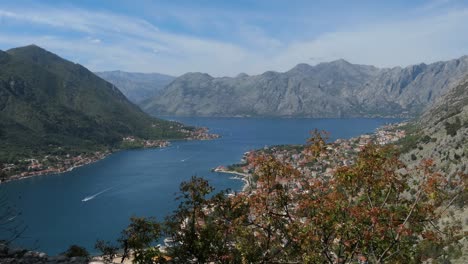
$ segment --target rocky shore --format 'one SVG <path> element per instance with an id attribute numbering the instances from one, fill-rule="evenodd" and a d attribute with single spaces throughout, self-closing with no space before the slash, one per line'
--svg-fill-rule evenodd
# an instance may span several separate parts
<path id="1" fill-rule="evenodd" d="M 14 264 L 18 263 L 25 264 L 34 264 L 38 263 L 49 264 L 86 264 L 90 262 L 90 259 L 86 257 L 71 257 L 64 255 L 53 256 L 49 256 L 45 253 L 37 251 L 33 251 L 15 247 L 2 243 L 0 243 L 0 263 L 5 264 Z"/>

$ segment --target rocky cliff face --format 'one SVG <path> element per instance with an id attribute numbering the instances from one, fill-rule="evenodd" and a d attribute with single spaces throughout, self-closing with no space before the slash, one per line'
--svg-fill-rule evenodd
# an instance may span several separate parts
<path id="1" fill-rule="evenodd" d="M 402 155 L 401 159 L 411 166 L 417 165 L 424 159 L 433 159 L 436 169 L 441 171 L 446 175 L 448 179 L 460 179 L 464 181 L 465 185 L 465 189 L 453 201 L 454 206 L 445 213 L 439 225 L 450 225 L 455 222 L 460 222 L 462 226 L 462 232 L 468 233 L 468 208 L 466 204 L 468 196 L 466 189 L 468 170 L 468 74 L 447 93 L 436 101 L 436 103 L 419 118 L 414 125 L 413 133 L 406 137 L 412 137 L 413 142 L 413 146 L 410 151 Z M 461 246 L 462 256 L 450 263 L 468 263 L 468 240 L 465 238 L 458 241 Z"/>
<path id="2" fill-rule="evenodd" d="M 189 73 L 177 78 L 157 96 L 140 104 L 143 109 L 150 113 L 160 115 L 203 116 L 279 116 L 334 117 L 412 116 L 419 112 L 447 90 L 468 71 L 468 55 L 459 59 L 426 65 L 422 64 L 401 68 L 381 69 L 371 66 L 352 64 L 344 60 L 339 60 L 314 66 L 300 64 L 285 73 L 273 72 L 266 72 L 260 75 L 250 76 L 243 74 L 233 78 L 228 77 L 214 78 L 204 73 Z"/>
<path id="3" fill-rule="evenodd" d="M 409 162 L 413 161 L 417 162 L 423 158 L 430 158 L 434 160 L 437 167 L 452 176 L 462 172 L 468 175 L 468 76 L 466 76 L 452 89 L 447 94 L 442 97 L 427 111 L 423 114 L 416 124 L 417 129 L 415 133 L 418 141 L 416 147 L 408 153 L 403 156 Z"/>

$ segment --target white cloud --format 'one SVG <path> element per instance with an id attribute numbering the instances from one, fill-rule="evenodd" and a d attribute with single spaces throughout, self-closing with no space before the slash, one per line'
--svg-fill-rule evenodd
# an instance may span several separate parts
<path id="1" fill-rule="evenodd" d="M 447 6 L 451 1 L 452 0 L 432 0 L 427 3 L 420 8 L 422 12 L 423 11 L 430 11 L 439 8 Z"/>
<path id="2" fill-rule="evenodd" d="M 90 11 L 81 9 L 62 9 L 43 7 L 26 10 L 0 9 L 0 17 L 9 22 L 21 26 L 31 24 L 45 28 L 47 33 L 36 33 L 26 36 L 13 32 L 0 29 L 0 46 L 5 47 L 13 47 L 34 43 L 84 65 L 95 71 L 119 69 L 129 71 L 158 72 L 176 75 L 191 71 L 207 72 L 216 76 L 228 75 L 233 76 L 240 72 L 255 74 L 269 70 L 286 71 L 298 63 L 315 63 L 343 58 L 355 63 L 389 66 L 404 65 L 450 59 L 468 54 L 468 9 L 446 10 L 435 15 L 421 16 L 393 22 L 383 22 L 358 26 L 348 25 L 342 27 L 340 31 L 326 32 L 308 40 L 296 40 L 280 39 L 265 32 L 260 26 L 247 23 L 238 23 L 234 33 L 238 41 L 217 40 L 178 33 L 168 32 L 142 19 L 105 12 Z"/>
<path id="3" fill-rule="evenodd" d="M 403 66 L 423 62 L 431 62 L 459 57 L 468 53 L 468 25 L 463 22 L 468 21 L 468 10 L 465 9 L 431 17 L 418 19 L 411 19 L 395 23 L 379 24 L 355 29 L 351 31 L 335 32 L 324 34 L 311 41 L 292 43 L 277 59 L 277 64 L 292 66 L 298 61 L 311 57 L 325 57 L 324 60 L 330 60 L 344 58 L 354 63 L 369 64 L 387 67 L 399 65 Z"/>
<path id="4" fill-rule="evenodd" d="M 90 43 L 99 44 L 102 42 L 101 39 L 97 38 L 88 37 L 86 38 Z"/>

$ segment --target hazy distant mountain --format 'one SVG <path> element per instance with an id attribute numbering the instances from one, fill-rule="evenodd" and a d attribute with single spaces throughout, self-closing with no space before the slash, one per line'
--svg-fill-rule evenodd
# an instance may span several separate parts
<path id="1" fill-rule="evenodd" d="M 96 74 L 102 78 L 118 87 L 119 90 L 130 100 L 135 103 L 137 103 L 154 96 L 163 88 L 175 79 L 176 77 L 171 76 L 157 73 L 137 73 L 118 71 L 107 71 L 105 72 L 96 72 Z"/>
<path id="2" fill-rule="evenodd" d="M 0 160 L 21 156 L 29 157 L 33 154 L 42 153 L 51 150 L 71 150 L 76 151 L 108 147 L 120 142 L 123 136 L 133 135 L 138 137 L 151 139 L 168 138 L 178 138 L 184 136 L 179 130 L 182 125 L 176 123 L 153 118 L 142 112 L 140 108 L 128 101 L 126 97 L 114 86 L 94 74 L 82 66 L 63 59 L 56 55 L 36 46 L 32 45 L 0 52 Z"/>
<path id="3" fill-rule="evenodd" d="M 149 113 L 160 115 L 203 116 L 285 116 L 326 117 L 346 117 L 411 116 L 419 112 L 436 98 L 443 94 L 458 80 L 468 72 L 468 55 L 458 59 L 437 63 L 415 65 L 404 68 L 398 67 L 381 69 L 371 66 L 352 64 L 344 60 L 339 60 L 314 66 L 300 64 L 285 73 L 267 72 L 260 75 L 251 76 L 241 74 L 233 78 L 229 77 L 215 78 L 203 73 L 187 73 L 177 78 L 162 91 L 160 95 L 141 103 L 142 108 Z"/>

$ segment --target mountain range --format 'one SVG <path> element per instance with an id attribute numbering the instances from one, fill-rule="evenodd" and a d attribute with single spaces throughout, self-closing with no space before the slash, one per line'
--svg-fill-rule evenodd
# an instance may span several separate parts
<path id="1" fill-rule="evenodd" d="M 126 136 L 133 136 L 144 139 L 158 139 L 181 138 L 186 136 L 181 130 L 184 126 L 178 123 L 161 120 L 151 117 L 145 113 L 137 106 L 132 103 L 112 84 L 100 78 L 84 67 L 64 59 L 35 45 L 0 51 L 0 143 L 2 147 L 0 153 L 0 161 L 14 160 L 18 157 L 31 157 L 43 152 L 57 151 L 61 152 L 69 150 L 77 152 L 115 146 Z"/>
<path id="2" fill-rule="evenodd" d="M 259 75 L 240 74 L 235 77 L 227 77 L 215 78 L 205 73 L 187 73 L 175 79 L 157 95 L 140 103 L 143 110 L 149 113 L 158 115 L 199 116 L 268 116 L 289 117 L 293 116 L 306 117 L 410 117 L 419 114 L 437 98 L 444 94 L 468 72 L 468 55 L 458 59 L 428 64 L 423 63 L 406 67 L 378 68 L 373 66 L 352 64 L 344 60 L 339 60 L 316 65 L 300 64 L 286 72 L 277 72 L 269 71 Z"/>
<path id="3" fill-rule="evenodd" d="M 145 139 L 184 138 L 183 124 L 161 120 L 151 117 L 127 99 L 114 83 L 127 83 L 127 92 L 144 91 L 154 94 L 160 89 L 154 97 L 140 102 L 140 106 L 149 113 L 159 115 L 226 116 L 282 116 L 332 117 L 415 116 L 435 101 L 435 106 L 421 118 L 423 124 L 433 124 L 423 129 L 427 135 L 443 130 L 452 135 L 455 128 L 461 132 L 450 137 L 466 137 L 466 108 L 460 106 L 466 96 L 466 75 L 468 71 L 468 55 L 451 61 L 415 65 L 403 68 L 398 67 L 381 69 L 371 66 L 351 64 L 343 59 L 314 66 L 300 64 L 285 73 L 272 72 L 251 76 L 242 73 L 236 77 L 215 78 L 204 73 L 188 73 L 172 80 L 171 76 L 156 74 L 144 74 L 120 72 L 103 72 L 99 74 L 113 80 L 114 84 L 109 83 L 80 65 L 66 60 L 35 45 L 0 51 L 0 143 L 3 147 L 0 153 L 0 159 L 5 160 L 17 155 L 25 156 L 51 149 L 71 149 L 78 151 L 113 146 L 129 135 Z M 435 116 L 447 121 L 435 122 Z M 163 82 L 170 82 L 165 88 L 161 88 Z M 448 156 L 459 157 L 462 153 L 454 154 Z"/>
<path id="4" fill-rule="evenodd" d="M 138 103 L 146 99 L 156 96 L 160 90 L 161 90 L 176 78 L 172 76 L 158 73 L 138 73 L 119 71 L 107 71 L 105 72 L 95 72 L 96 75 L 118 87 L 119 89 L 128 99 L 134 103 Z"/>

